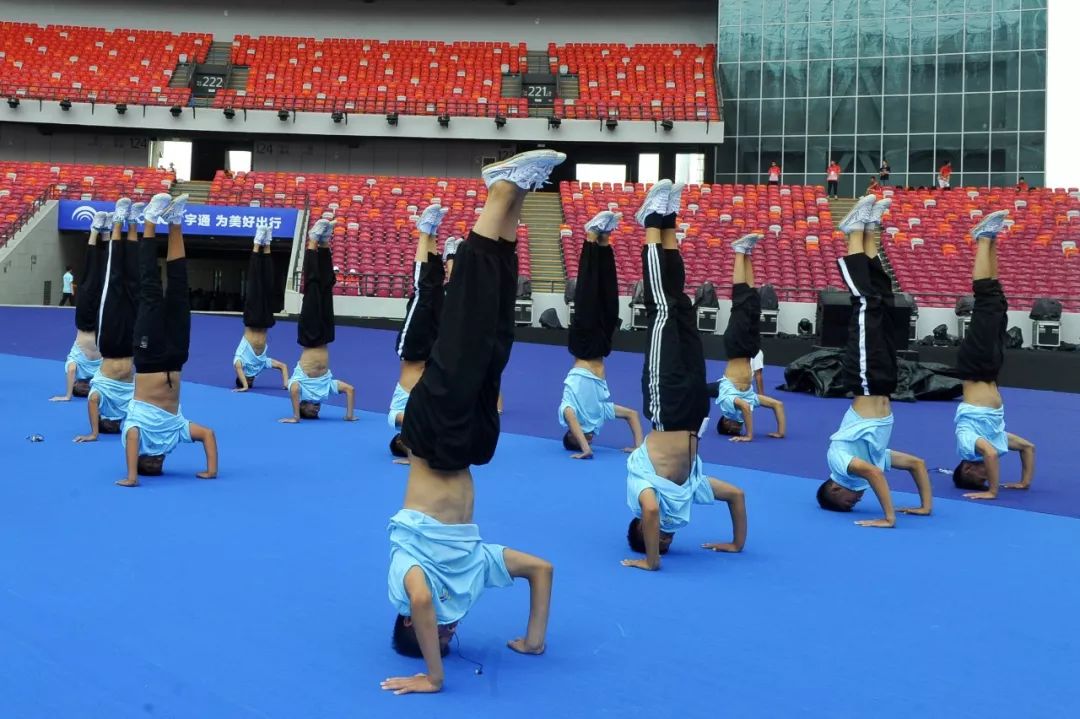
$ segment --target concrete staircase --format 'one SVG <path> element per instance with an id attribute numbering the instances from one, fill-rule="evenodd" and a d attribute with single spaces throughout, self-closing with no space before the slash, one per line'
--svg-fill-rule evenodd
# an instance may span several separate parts
<path id="1" fill-rule="evenodd" d="M 233 65 L 231 72 L 225 89 L 236 90 L 246 90 L 247 88 L 250 69 L 248 66 L 241 66 Z"/>
<path id="2" fill-rule="evenodd" d="M 872 240 L 878 243 L 879 255 L 883 266 L 892 281 L 893 291 L 900 291 L 900 287 L 888 257 L 887 244 L 882 241 L 882 234 L 879 230 L 872 233 Z M 829 206 L 835 227 L 842 220 L 853 207 L 856 202 L 856 198 L 838 198 L 829 200 Z"/>
<path id="3" fill-rule="evenodd" d="M 190 87 L 192 75 L 194 71 L 194 65 L 190 63 L 179 63 L 174 70 L 173 74 L 168 85 L 169 88 L 183 88 Z"/>
<path id="4" fill-rule="evenodd" d="M 179 182 L 174 183 L 170 189 L 170 193 L 175 196 L 185 193 L 189 194 L 191 204 L 207 204 L 211 187 L 211 182 L 207 181 L 195 181 Z"/>
<path id="5" fill-rule="evenodd" d="M 534 192 L 527 195 L 522 210 L 521 221 L 529 227 L 530 253 L 533 291 L 562 293 L 565 289 L 565 266 L 559 232 L 564 220 L 560 197 L 557 192 Z"/>
<path id="6" fill-rule="evenodd" d="M 501 98 L 511 98 L 516 99 L 521 97 L 522 87 L 522 75 L 504 74 L 502 78 Z"/>
<path id="7" fill-rule="evenodd" d="M 232 41 L 213 41 L 210 47 L 205 64 L 216 65 L 226 65 L 231 64 L 232 52 Z"/>

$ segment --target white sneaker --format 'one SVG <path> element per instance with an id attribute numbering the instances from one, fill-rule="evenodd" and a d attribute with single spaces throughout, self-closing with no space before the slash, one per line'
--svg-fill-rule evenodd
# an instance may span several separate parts
<path id="1" fill-rule="evenodd" d="M 443 260 L 445 262 L 454 257 L 460 244 L 463 240 L 461 238 L 449 237 L 444 245 Z"/>
<path id="2" fill-rule="evenodd" d="M 438 204 L 432 204 L 425 208 L 417 220 L 416 225 L 421 233 L 434 236 L 447 212 Z"/>
<path id="3" fill-rule="evenodd" d="M 655 213 L 666 216 L 670 192 L 672 188 L 672 181 L 664 179 L 656 183 L 649 191 L 642 205 L 635 214 L 635 218 L 640 225 L 644 226 L 645 220 L 648 215 Z"/>
<path id="4" fill-rule="evenodd" d="M 111 213 L 104 211 L 97 211 L 94 216 L 91 227 L 92 230 L 100 233 L 110 231 L 113 223 Z"/>
<path id="5" fill-rule="evenodd" d="M 841 221 L 837 226 L 845 235 L 855 231 L 862 231 L 870 220 L 873 208 L 878 199 L 873 195 L 868 195 L 859 199 L 851 210 Z"/>
<path id="6" fill-rule="evenodd" d="M 113 223 L 124 223 L 129 217 L 132 206 L 132 202 L 129 198 L 123 197 L 116 202 L 113 215 Z"/>
<path id="7" fill-rule="evenodd" d="M 129 223 L 142 224 L 145 222 L 145 218 L 144 213 L 148 203 L 142 202 L 132 204 L 128 217 Z"/>
<path id="8" fill-rule="evenodd" d="M 586 233 L 602 234 L 610 231 L 608 227 L 616 213 L 609 211 L 602 211 L 589 220 L 584 227 Z"/>
<path id="9" fill-rule="evenodd" d="M 750 233 L 733 242 L 732 246 L 736 253 L 747 255 L 751 255 L 753 249 L 758 242 L 764 238 L 764 235 L 760 233 Z"/>
<path id="10" fill-rule="evenodd" d="M 880 227 L 884 213 L 888 210 L 892 203 L 892 198 L 887 197 L 876 201 L 871 210 L 869 219 L 867 221 L 867 227 Z"/>
<path id="11" fill-rule="evenodd" d="M 488 188 L 498 181 L 509 181 L 526 190 L 537 189 L 546 184 L 552 170 L 565 161 L 567 155 L 552 150 L 545 149 L 525 152 L 486 166 L 482 170 L 482 176 Z"/>
<path id="12" fill-rule="evenodd" d="M 272 240 L 272 236 L 270 228 L 268 225 L 262 225 L 257 227 L 254 241 L 256 245 L 263 246 L 269 246 Z"/>
<path id="13" fill-rule="evenodd" d="M 146 220 L 154 224 L 159 224 L 162 220 L 162 216 L 169 207 L 172 202 L 172 197 L 167 193 L 160 193 L 153 196 L 151 200 L 144 209 L 144 216 Z"/>
<path id="14" fill-rule="evenodd" d="M 1004 223 L 1009 214 L 1009 210 L 1000 210 L 992 213 L 984 217 L 970 232 L 971 236 L 975 239 L 986 238 L 995 240 L 1004 227 Z"/>
<path id="15" fill-rule="evenodd" d="M 309 239 L 320 243 L 327 243 L 331 238 L 335 221 L 321 218 L 311 228 L 308 233 Z"/>
<path id="16" fill-rule="evenodd" d="M 189 197 L 188 193 L 184 193 L 174 198 L 171 203 L 161 215 L 162 220 L 174 225 L 179 225 L 183 223 L 186 211 L 186 207 Z"/>
<path id="17" fill-rule="evenodd" d="M 681 204 L 682 194 L 686 187 L 686 183 L 672 183 L 669 195 L 667 210 L 664 214 L 668 215 L 678 213 L 681 208 Z"/>

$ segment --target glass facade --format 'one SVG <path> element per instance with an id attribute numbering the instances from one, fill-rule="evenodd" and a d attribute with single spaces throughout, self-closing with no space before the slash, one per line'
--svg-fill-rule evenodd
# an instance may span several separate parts
<path id="1" fill-rule="evenodd" d="M 1013 185 L 1022 174 L 1032 186 L 1044 184 L 1047 20 L 1046 0 L 719 0 L 718 43 L 719 74 L 725 106 L 725 143 L 717 149 L 717 182 L 763 182 L 765 170 L 773 160 L 781 164 L 787 184 L 824 184 L 826 164 L 833 158 L 842 166 L 841 195 L 862 193 L 884 157 L 891 165 L 893 185 L 931 186 L 943 162 L 952 161 L 952 186 Z"/>

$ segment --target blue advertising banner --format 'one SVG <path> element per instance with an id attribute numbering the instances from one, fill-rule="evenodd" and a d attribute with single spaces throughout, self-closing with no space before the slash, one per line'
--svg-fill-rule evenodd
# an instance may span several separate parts
<path id="1" fill-rule="evenodd" d="M 268 208 L 239 206 L 187 205 L 183 225 L 184 233 L 190 235 L 209 235 L 252 238 L 257 227 L 265 225 L 271 227 L 273 238 L 290 238 L 294 236 L 298 210 L 291 208 Z M 115 203 L 96 201 L 61 200 L 59 204 L 58 230 L 89 231 L 95 212 L 113 210 Z M 159 223 L 159 227 L 165 228 L 164 223 Z"/>

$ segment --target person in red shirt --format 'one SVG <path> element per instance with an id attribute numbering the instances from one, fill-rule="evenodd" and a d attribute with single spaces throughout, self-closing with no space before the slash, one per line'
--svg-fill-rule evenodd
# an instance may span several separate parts
<path id="1" fill-rule="evenodd" d="M 1029 186 L 1024 177 L 1020 176 L 1017 183 L 1016 188 L 1019 191 L 1023 191 L 1025 192 L 1029 190 Z"/>
<path id="2" fill-rule="evenodd" d="M 779 185 L 781 178 L 781 169 L 776 162 L 772 162 L 768 170 L 768 185 Z"/>
<path id="3" fill-rule="evenodd" d="M 838 196 L 838 183 L 841 172 L 841 168 L 835 160 L 831 160 L 827 168 L 827 185 L 829 197 L 834 198 Z"/>
<path id="4" fill-rule="evenodd" d="M 938 189 L 945 190 L 950 189 L 951 183 L 951 176 L 952 172 L 951 161 L 946 161 L 944 165 L 940 168 L 938 180 Z"/>

